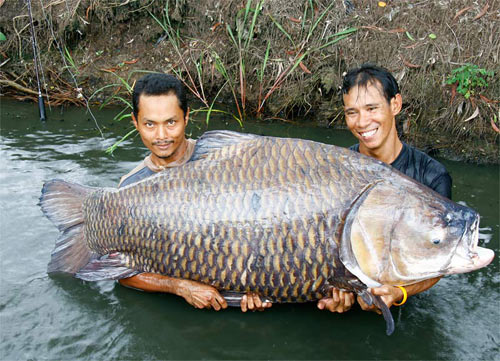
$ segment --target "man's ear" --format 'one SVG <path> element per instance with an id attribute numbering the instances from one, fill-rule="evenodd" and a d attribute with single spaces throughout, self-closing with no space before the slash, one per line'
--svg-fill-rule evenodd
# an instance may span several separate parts
<path id="1" fill-rule="evenodd" d="M 184 117 L 185 125 L 187 126 L 189 119 L 189 115 L 190 109 L 188 106 L 186 113 Z"/>
<path id="2" fill-rule="evenodd" d="M 400 93 L 398 93 L 392 98 L 390 103 L 391 107 L 391 110 L 394 116 L 395 116 L 400 113 L 400 112 L 402 108 L 402 97 Z"/>
<path id="3" fill-rule="evenodd" d="M 138 125 L 137 120 L 133 112 L 131 114 L 132 121 L 136 129 L 138 129 Z"/>

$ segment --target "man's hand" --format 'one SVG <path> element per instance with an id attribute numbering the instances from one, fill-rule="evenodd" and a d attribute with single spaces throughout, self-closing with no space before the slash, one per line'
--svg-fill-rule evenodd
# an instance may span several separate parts
<path id="1" fill-rule="evenodd" d="M 403 292 L 400 288 L 392 286 L 386 285 L 382 286 L 368 289 L 373 295 L 380 296 L 382 300 L 389 308 L 395 303 L 399 303 L 403 298 Z M 427 290 L 437 283 L 441 277 L 436 278 L 428 279 L 411 285 L 405 286 L 407 292 L 407 296 L 409 297 Z M 358 295 L 357 300 L 363 310 L 368 311 L 373 311 L 381 315 L 381 310 L 374 305 L 371 306 L 367 305 Z"/>
<path id="2" fill-rule="evenodd" d="M 382 300 L 387 306 L 389 308 L 395 303 L 399 302 L 403 298 L 403 294 L 402 290 L 397 287 L 386 285 L 374 288 L 370 288 L 367 290 L 376 296 L 380 296 Z M 366 304 L 360 296 L 358 295 L 357 300 L 363 310 L 368 311 L 372 311 L 380 314 L 382 313 L 380 309 L 374 305 L 370 305 Z"/>
<path id="3" fill-rule="evenodd" d="M 182 280 L 178 286 L 176 294 L 183 297 L 187 302 L 196 308 L 200 309 L 205 308 L 209 309 L 212 308 L 217 311 L 228 307 L 226 301 L 214 287 L 194 281 L 188 280 Z"/>
<path id="4" fill-rule="evenodd" d="M 336 288 L 332 288 L 332 297 L 327 297 L 322 299 L 318 301 L 317 307 L 321 310 L 325 309 L 331 312 L 335 312 L 342 313 L 347 311 L 351 308 L 355 301 L 353 293 L 345 291 L 340 290 Z"/>
<path id="5" fill-rule="evenodd" d="M 256 311 L 256 310 L 261 311 L 272 306 L 272 303 L 268 302 L 262 302 L 258 294 L 250 292 L 246 293 L 248 294 L 243 295 L 240 304 L 242 312 L 246 312 L 247 310 Z"/>

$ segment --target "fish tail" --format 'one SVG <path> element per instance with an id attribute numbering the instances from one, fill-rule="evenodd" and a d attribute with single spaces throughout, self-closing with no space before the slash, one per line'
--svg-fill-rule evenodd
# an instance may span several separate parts
<path id="1" fill-rule="evenodd" d="M 83 267 L 88 264 L 91 259 L 97 256 L 88 246 L 84 236 L 84 220 L 82 208 L 83 202 L 87 194 L 94 190 L 92 188 L 70 183 L 58 179 L 54 179 L 45 183 L 43 186 L 39 204 L 45 216 L 53 222 L 61 233 L 57 240 L 48 265 L 48 274 L 58 272 L 69 273 L 73 275 Z"/>

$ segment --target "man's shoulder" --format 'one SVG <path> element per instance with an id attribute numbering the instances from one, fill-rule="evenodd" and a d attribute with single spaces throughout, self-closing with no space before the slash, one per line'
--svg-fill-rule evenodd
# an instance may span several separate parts
<path id="1" fill-rule="evenodd" d="M 426 153 L 416 148 L 405 143 L 403 143 L 408 153 L 408 158 L 413 160 L 415 164 L 418 164 L 423 167 L 424 172 L 431 171 L 437 174 L 441 174 L 448 173 L 444 165 Z"/>
<path id="2" fill-rule="evenodd" d="M 147 167 L 145 160 L 142 160 L 139 164 L 128 173 L 121 177 L 120 181 L 118 185 L 118 188 L 126 186 L 126 185 L 134 183 L 154 173 L 152 170 Z"/>
<path id="3" fill-rule="evenodd" d="M 352 145 L 347 149 L 354 151 L 359 152 L 359 143 L 357 143 Z"/>
<path id="4" fill-rule="evenodd" d="M 443 164 L 424 152 L 406 144 L 404 144 L 405 150 L 405 160 L 401 162 L 402 164 L 406 163 L 406 168 L 405 173 L 421 183 L 422 183 L 447 198 L 451 198 L 451 192 L 452 180 L 446 168 Z"/>

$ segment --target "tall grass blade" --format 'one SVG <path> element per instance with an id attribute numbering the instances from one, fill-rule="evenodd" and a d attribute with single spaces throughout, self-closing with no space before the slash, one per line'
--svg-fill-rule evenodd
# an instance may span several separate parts
<path id="1" fill-rule="evenodd" d="M 267 15 L 269 16 L 271 20 L 276 26 L 291 42 L 294 48 L 295 48 L 295 44 L 292 38 L 288 32 L 283 28 L 281 24 L 280 24 L 273 18 L 271 14 Z"/>
<path id="2" fill-rule="evenodd" d="M 105 152 L 111 156 L 116 149 L 116 148 L 133 134 L 137 131 L 135 128 L 134 129 L 130 131 L 125 135 L 118 141 L 111 146 L 107 148 Z"/>

